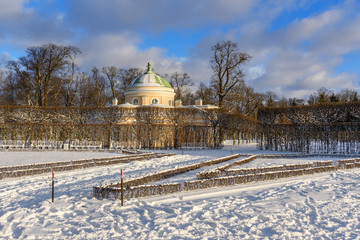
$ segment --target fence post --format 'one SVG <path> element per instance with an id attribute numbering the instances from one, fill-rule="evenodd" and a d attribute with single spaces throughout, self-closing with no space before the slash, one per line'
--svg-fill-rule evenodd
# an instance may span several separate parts
<path id="1" fill-rule="evenodd" d="M 121 169 L 121 206 L 123 206 L 124 199 L 124 195 L 123 182 L 123 169 Z"/>
<path id="2" fill-rule="evenodd" d="M 52 202 L 54 202 L 54 170 L 52 170 Z"/>

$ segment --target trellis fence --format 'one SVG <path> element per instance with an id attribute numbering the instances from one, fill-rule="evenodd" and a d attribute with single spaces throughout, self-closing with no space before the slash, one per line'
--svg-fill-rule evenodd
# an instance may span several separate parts
<path id="1" fill-rule="evenodd" d="M 239 160 L 235 162 L 222 166 L 215 169 L 205 171 L 201 172 L 196 175 L 198 179 L 206 179 L 210 178 L 219 177 L 222 175 L 223 171 L 234 166 L 241 165 L 248 163 L 252 161 L 257 158 L 256 154 L 255 156 L 251 156 L 244 159 Z"/>
<path id="2" fill-rule="evenodd" d="M 288 168 L 293 170 L 287 170 L 286 166 L 281 166 L 282 169 L 274 167 L 263 168 L 269 171 L 263 170 L 263 172 L 251 172 L 234 176 L 225 176 L 179 183 L 175 183 L 158 185 L 127 186 L 124 190 L 124 198 L 127 199 L 152 196 L 155 195 L 169 194 L 184 191 L 189 191 L 217 187 L 221 187 L 258 181 L 273 180 L 283 178 L 306 175 L 340 170 L 345 169 L 360 168 L 360 159 L 351 159 L 336 161 L 332 161 L 318 162 L 306 165 L 289 165 Z M 109 198 L 118 199 L 121 195 L 121 188 L 117 185 L 110 185 L 103 187 L 93 187 L 93 196 L 99 198 Z M 298 169 L 296 168 L 301 166 L 305 168 Z"/>
<path id="3" fill-rule="evenodd" d="M 207 161 L 199 163 L 177 168 L 163 171 L 153 174 L 151 174 L 141 177 L 129 180 L 124 183 L 124 187 L 135 186 L 141 185 L 147 183 L 161 180 L 180 174 L 201 168 L 202 167 L 209 166 L 227 161 L 233 159 L 237 158 L 241 155 L 238 154 L 220 158 Z M 121 183 L 114 183 L 105 186 L 99 187 L 93 187 L 96 188 L 105 188 L 120 187 Z"/>
<path id="4" fill-rule="evenodd" d="M 144 154 L 133 155 L 129 156 L 123 156 L 103 158 L 98 158 L 78 160 L 57 162 L 50 163 L 36 164 L 22 165 L 18 166 L 0 167 L 0 179 L 5 178 L 9 178 L 25 176 L 29 176 L 39 174 L 48 173 L 53 170 L 57 172 L 62 171 L 67 171 L 79 169 L 99 166 L 103 166 L 122 163 L 133 161 L 138 161 L 145 160 L 156 157 L 157 158 L 174 155 L 173 153 L 169 154 L 144 153 Z"/>
<path id="5" fill-rule="evenodd" d="M 316 169 L 314 170 L 324 167 L 328 167 L 332 168 L 333 167 L 336 169 L 343 169 L 350 165 L 357 166 L 355 165 L 360 164 L 360 158 L 355 158 L 357 159 L 351 159 L 335 161 L 322 161 L 310 163 L 298 164 L 294 164 L 278 166 L 265 167 L 261 168 L 248 168 L 229 170 L 225 170 L 224 173 L 225 176 L 230 176 L 260 174 L 264 173 L 277 172 L 283 172 L 297 170 L 306 170 L 313 171 L 310 169 Z"/>
<path id="6" fill-rule="evenodd" d="M 360 153 L 360 101 L 355 102 L 335 103 L 329 103 L 310 105 L 286 107 L 270 107 L 260 108 L 258 112 L 258 119 L 261 123 L 257 125 L 257 133 L 258 148 L 270 150 L 300 152 L 330 153 L 337 154 L 342 153 L 353 154 Z"/>
<path id="7" fill-rule="evenodd" d="M 65 141 L 43 140 L 0 140 L 0 149 L 7 150 L 23 150 L 27 149 L 38 150 L 57 150 L 61 149 L 68 150 L 94 150 L 103 149 L 102 141 L 98 141 L 84 140 L 82 141 L 78 140 L 68 141 L 70 140 Z M 110 149 L 121 149 L 125 147 L 116 147 L 118 146 L 117 142 L 112 142 Z M 123 143 L 121 146 L 125 146 Z"/>
<path id="8" fill-rule="evenodd" d="M 197 174 L 197 179 L 205 179 L 218 177 L 225 176 L 235 175 L 246 174 L 255 174 L 259 173 L 275 171 L 290 170 L 308 168 L 333 165 L 333 161 L 321 161 L 312 163 L 300 164 L 295 164 L 278 166 L 262 168 L 249 168 L 234 170 L 226 170 L 234 166 L 244 164 L 254 160 L 259 156 L 255 155 L 245 159 L 240 160 L 230 164 L 214 169 L 201 172 Z M 311 157 L 318 157 L 323 154 L 305 154 L 301 155 L 297 154 L 278 154 L 276 155 L 270 154 L 262 155 L 261 154 L 261 158 L 269 159 L 280 158 L 288 158 Z M 354 160 L 342 160 L 337 162 L 344 165 L 344 161 L 350 163 Z M 351 155 L 343 155 L 347 157 Z M 238 172 L 238 174 L 234 173 Z"/>

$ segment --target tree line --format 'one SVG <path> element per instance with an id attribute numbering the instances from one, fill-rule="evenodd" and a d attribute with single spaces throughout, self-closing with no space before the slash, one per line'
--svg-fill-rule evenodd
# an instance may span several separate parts
<path id="1" fill-rule="evenodd" d="M 134 68 L 123 68 L 115 66 L 93 67 L 88 73 L 78 67 L 77 60 L 82 51 L 78 48 L 73 46 L 66 46 L 50 43 L 37 46 L 27 47 L 25 55 L 16 60 L 9 61 L 4 68 L 0 68 L 0 105 L 27 106 L 103 107 L 113 99 L 117 97 L 119 104 L 124 103 L 124 92 L 132 80 L 144 73 L 144 69 Z M 176 91 L 175 99 L 180 99 L 183 105 L 193 105 L 196 98 L 201 98 L 204 104 L 216 105 L 246 116 L 256 117 L 259 107 L 277 107 L 310 105 L 318 103 L 343 102 L 359 102 L 357 90 L 349 89 L 344 89 L 337 93 L 325 88 L 320 88 L 306 99 L 279 97 L 273 92 L 260 93 L 246 84 L 243 69 L 244 64 L 251 60 L 251 56 L 246 53 L 241 52 L 237 43 L 230 41 L 223 41 L 215 44 L 211 49 L 212 54 L 209 60 L 212 71 L 211 79 L 206 80 L 196 86 L 189 74 L 179 72 L 159 74 L 165 77 Z"/>
<path id="2" fill-rule="evenodd" d="M 6 68 L 0 70 L 0 105 L 25 106 L 52 106 L 103 107 L 113 99 L 117 98 L 120 104 L 124 102 L 124 92 L 132 80 L 145 72 L 140 68 L 129 68 L 125 69 L 115 66 L 93 67 L 90 72 L 83 71 L 77 64 L 77 59 L 81 52 L 79 48 L 72 46 L 66 46 L 49 43 L 38 46 L 27 47 L 25 55 L 16 60 L 7 61 Z M 262 101 L 262 95 L 257 93 L 250 87 L 246 86 L 241 66 L 251 58 L 248 54 L 240 52 L 237 44 L 230 41 L 225 41 L 212 46 L 213 56 L 210 60 L 213 71 L 212 77 L 208 83 L 200 83 L 195 90 L 193 81 L 188 73 L 175 72 L 170 74 L 159 74 L 167 78 L 175 91 L 175 99 L 180 99 L 183 105 L 193 105 L 196 98 L 201 98 L 204 104 L 211 104 L 237 111 L 245 115 L 254 115 L 256 109 Z"/>

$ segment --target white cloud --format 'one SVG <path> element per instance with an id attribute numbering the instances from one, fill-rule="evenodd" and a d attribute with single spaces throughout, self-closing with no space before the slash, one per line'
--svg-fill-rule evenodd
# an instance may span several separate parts
<path id="1" fill-rule="evenodd" d="M 257 1 L 255 0 L 244 0 L 240 1 L 234 0 L 229 0 L 225 1 L 219 0 L 199 0 L 195 1 L 191 0 L 173 1 L 154 0 L 150 1 L 136 0 L 129 1 L 123 0 L 113 2 L 98 0 L 80 0 L 78 1 L 70 1 L 70 17 L 74 24 L 86 28 L 90 31 L 99 33 L 120 32 L 124 30 L 138 31 L 139 30 L 145 30 L 149 32 L 157 32 L 166 30 L 209 27 L 212 25 L 219 25 L 232 22 L 246 17 Z"/>
<path id="2" fill-rule="evenodd" d="M 4 52 L 0 54 L 0 69 L 4 68 L 4 67 L 9 60 L 11 60 L 11 56 L 8 54 L 10 53 Z"/>
<path id="3" fill-rule="evenodd" d="M 162 74 L 175 72 L 176 71 L 182 71 L 181 62 L 171 58 L 166 57 L 166 50 L 164 49 L 154 47 L 143 50 L 139 49 L 138 45 L 141 41 L 140 38 L 130 33 L 123 33 L 125 34 L 109 35 L 104 35 L 98 36 L 86 41 L 80 46 L 83 53 L 79 57 L 79 65 L 85 68 L 89 69 L 94 66 L 101 68 L 104 66 L 116 66 L 122 68 L 137 67 L 143 69 L 145 69 L 147 62 L 152 61 L 155 71 Z"/>
<path id="4" fill-rule="evenodd" d="M 3 0 L 1 1 L 0 2 L 0 19 L 4 19 L 15 15 L 20 14 L 23 12 L 23 4 L 29 1 L 25 0 Z"/>
<path id="5" fill-rule="evenodd" d="M 261 77 L 266 73 L 266 68 L 264 64 L 260 64 L 262 65 L 257 65 L 249 67 L 244 70 L 244 72 L 246 75 L 246 79 L 250 81 Z"/>
<path id="6" fill-rule="evenodd" d="M 337 5 L 298 19 L 278 30 L 271 30 L 271 24 L 282 14 L 308 7 L 312 0 L 296 1 L 266 0 L 197 0 L 171 1 L 155 0 L 149 1 L 135 0 L 131 1 L 125 0 L 114 1 L 88 0 L 68 1 L 69 14 L 58 13 L 43 15 L 35 9 L 25 9 L 25 0 L 15 0 L 11 1 L 0 1 L 0 45 L 14 45 L 25 50 L 29 46 L 49 42 L 79 46 L 83 53 L 79 57 L 79 66 L 89 71 L 92 66 L 100 67 L 113 65 L 121 68 L 136 67 L 144 69 L 148 61 L 152 61 L 157 72 L 170 74 L 176 71 L 189 73 L 194 81 L 208 83 L 212 72 L 209 62 L 211 55 L 211 46 L 220 41 L 229 39 L 238 42 L 240 51 L 248 53 L 254 57 L 244 67 L 248 82 L 257 91 L 265 92 L 270 89 L 281 95 L 302 97 L 315 91 L 320 87 L 337 88 L 354 87 L 355 74 L 347 73 L 337 74 L 334 70 L 342 61 L 342 55 L 360 49 L 360 19 L 356 1 L 345 1 Z M 212 33 L 204 37 L 194 46 L 189 48 L 189 54 L 182 59 L 167 56 L 168 49 L 158 47 L 140 48 L 142 37 L 149 33 L 156 34 L 169 30 L 175 31 L 191 29 L 191 31 L 211 29 Z"/>
<path id="7" fill-rule="evenodd" d="M 212 72 L 209 62 L 210 48 L 210 41 L 202 41 L 203 45 L 200 45 L 192 50 L 192 57 L 185 58 L 167 57 L 167 49 L 156 48 L 154 47 L 142 50 L 138 46 L 141 42 L 140 37 L 128 32 L 129 33 L 120 34 L 102 35 L 85 41 L 81 40 L 79 41 L 84 43 L 80 45 L 83 53 L 78 57 L 78 63 L 80 66 L 88 71 L 94 66 L 101 68 L 105 66 L 116 66 L 122 68 L 138 67 L 145 70 L 148 61 L 151 61 L 156 72 L 162 75 L 168 74 L 170 75 L 176 71 L 189 74 L 193 81 L 197 84 L 201 82 L 205 83 L 209 83 Z M 206 52 L 206 58 L 202 54 Z"/>
<path id="8" fill-rule="evenodd" d="M 312 93 L 318 88 L 323 87 L 330 89 L 355 88 L 354 81 L 356 75 L 347 73 L 335 74 L 333 68 L 342 61 L 339 59 L 329 59 L 310 53 L 305 53 L 298 50 L 286 49 L 288 50 L 279 49 L 269 61 L 266 68 L 266 72 L 260 77 L 252 81 L 251 83 L 258 91 L 265 92 L 269 90 L 276 92 L 280 96 L 284 95 L 290 97 L 303 97 Z"/>
<path id="9" fill-rule="evenodd" d="M 333 9 L 320 14 L 320 15 L 312 17 L 304 18 L 300 20 L 297 20 L 288 26 L 285 31 L 285 36 L 288 41 L 292 42 L 301 41 L 305 39 L 310 39 L 317 35 L 322 34 L 327 28 L 331 28 L 336 24 L 343 18 L 345 13 L 341 10 L 337 9 Z"/>
<path id="10" fill-rule="evenodd" d="M 354 19 L 350 19 L 347 23 L 336 29 L 332 29 L 315 38 L 310 50 L 315 51 L 321 54 L 332 56 L 340 55 L 348 53 L 352 51 L 360 49 L 360 14 Z"/>
<path id="11" fill-rule="evenodd" d="M 238 41 L 241 50 L 250 54 L 254 58 L 244 67 L 247 74 L 247 81 L 250 86 L 254 87 L 256 91 L 264 92 L 271 90 L 282 96 L 293 97 L 305 97 L 314 92 L 320 87 L 324 87 L 338 91 L 343 88 L 349 88 L 358 89 L 355 80 L 359 75 L 351 73 L 336 73 L 335 68 L 342 63 L 344 54 L 360 49 L 360 15 L 357 16 L 358 3 L 350 0 L 303 18 L 298 19 L 278 30 L 270 30 L 273 20 L 283 11 L 287 11 L 293 7 L 290 2 L 288 6 L 269 7 L 277 2 L 272 1 L 259 7 L 259 12 L 244 22 L 239 28 Z M 267 9 L 276 9 L 269 13 L 262 15 Z"/>
<path id="12" fill-rule="evenodd" d="M 0 44 L 12 46 L 14 48 L 19 48 L 24 49 L 30 46 L 51 42 L 62 44 L 65 44 L 70 42 L 73 35 L 73 29 L 65 20 L 65 16 L 61 13 L 50 12 L 46 14 L 42 13 L 40 9 L 32 8 L 26 6 L 29 0 L 4 0 L 0 2 Z M 51 1 L 46 3 L 55 4 Z"/>

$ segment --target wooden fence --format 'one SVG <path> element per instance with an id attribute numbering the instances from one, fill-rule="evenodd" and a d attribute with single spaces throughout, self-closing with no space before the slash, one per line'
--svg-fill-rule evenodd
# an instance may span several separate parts
<path id="1" fill-rule="evenodd" d="M 287 170 L 271 171 L 262 173 L 244 174 L 233 176 L 218 177 L 206 179 L 192 181 L 181 183 L 177 183 L 157 185 L 127 186 L 124 190 L 124 198 L 127 199 L 151 196 L 155 195 L 168 194 L 184 191 L 189 191 L 217 187 L 221 187 L 258 181 L 275 180 L 275 179 L 321 173 L 345 169 L 360 168 L 360 159 L 353 159 L 349 160 L 332 161 L 318 162 L 316 164 L 306 165 L 303 164 L 305 168 L 297 169 L 292 165 L 293 170 Z M 117 185 L 111 185 L 113 186 L 97 187 L 93 187 L 93 196 L 97 198 L 109 198 L 118 199 L 121 193 L 121 188 Z M 267 169 L 274 169 L 274 167 L 270 167 Z"/>
<path id="2" fill-rule="evenodd" d="M 138 161 L 145 160 L 156 157 L 157 158 L 175 155 L 174 153 L 165 154 L 161 153 L 157 154 L 153 153 L 143 153 L 145 154 L 130 155 L 113 157 L 101 158 L 86 159 L 80 160 L 67 161 L 48 163 L 34 164 L 15 166 L 4 167 L 0 167 L 0 179 L 4 178 L 8 178 L 25 176 L 29 176 L 39 174 L 48 173 L 53 170 L 57 172 L 62 171 L 67 171 L 79 169 L 99 166 L 103 166 L 122 163 L 133 161 Z"/>
<path id="3" fill-rule="evenodd" d="M 359 156 L 359 154 L 340 154 L 322 153 L 296 153 L 294 154 L 259 154 L 259 158 L 260 157 L 264 159 L 271 159 L 288 158 L 292 158 L 317 157 L 336 158 L 344 157 L 345 158 L 353 158 Z"/>
<path id="4" fill-rule="evenodd" d="M 322 161 L 310 163 L 298 164 L 275 166 L 259 168 L 248 168 L 232 170 L 225 170 L 224 175 L 226 176 L 247 175 L 252 174 L 256 174 L 272 172 L 277 172 L 293 170 L 306 169 L 307 169 L 332 166 L 342 166 L 348 164 L 357 164 L 360 160 L 360 159 L 346 159 L 348 160 L 330 161 Z"/>
<path id="5" fill-rule="evenodd" d="M 255 156 L 251 156 L 247 158 L 239 160 L 233 163 L 228 164 L 214 169 L 201 172 L 196 175 L 198 179 L 206 179 L 210 178 L 219 177 L 223 174 L 223 171 L 234 166 L 241 165 L 248 163 L 256 159 L 257 158 L 256 154 Z"/>
<path id="6" fill-rule="evenodd" d="M 153 174 L 151 174 L 137 178 L 129 180 L 125 182 L 124 183 L 124 187 L 135 186 L 141 185 L 144 184 L 151 182 L 162 180 L 173 176 L 187 172 L 198 169 L 202 167 L 209 166 L 230 160 L 239 157 L 239 154 L 229 156 L 211 160 L 182 167 L 180 167 L 173 169 L 163 171 Z M 120 187 L 121 183 L 114 183 L 101 187 L 104 188 Z"/>

